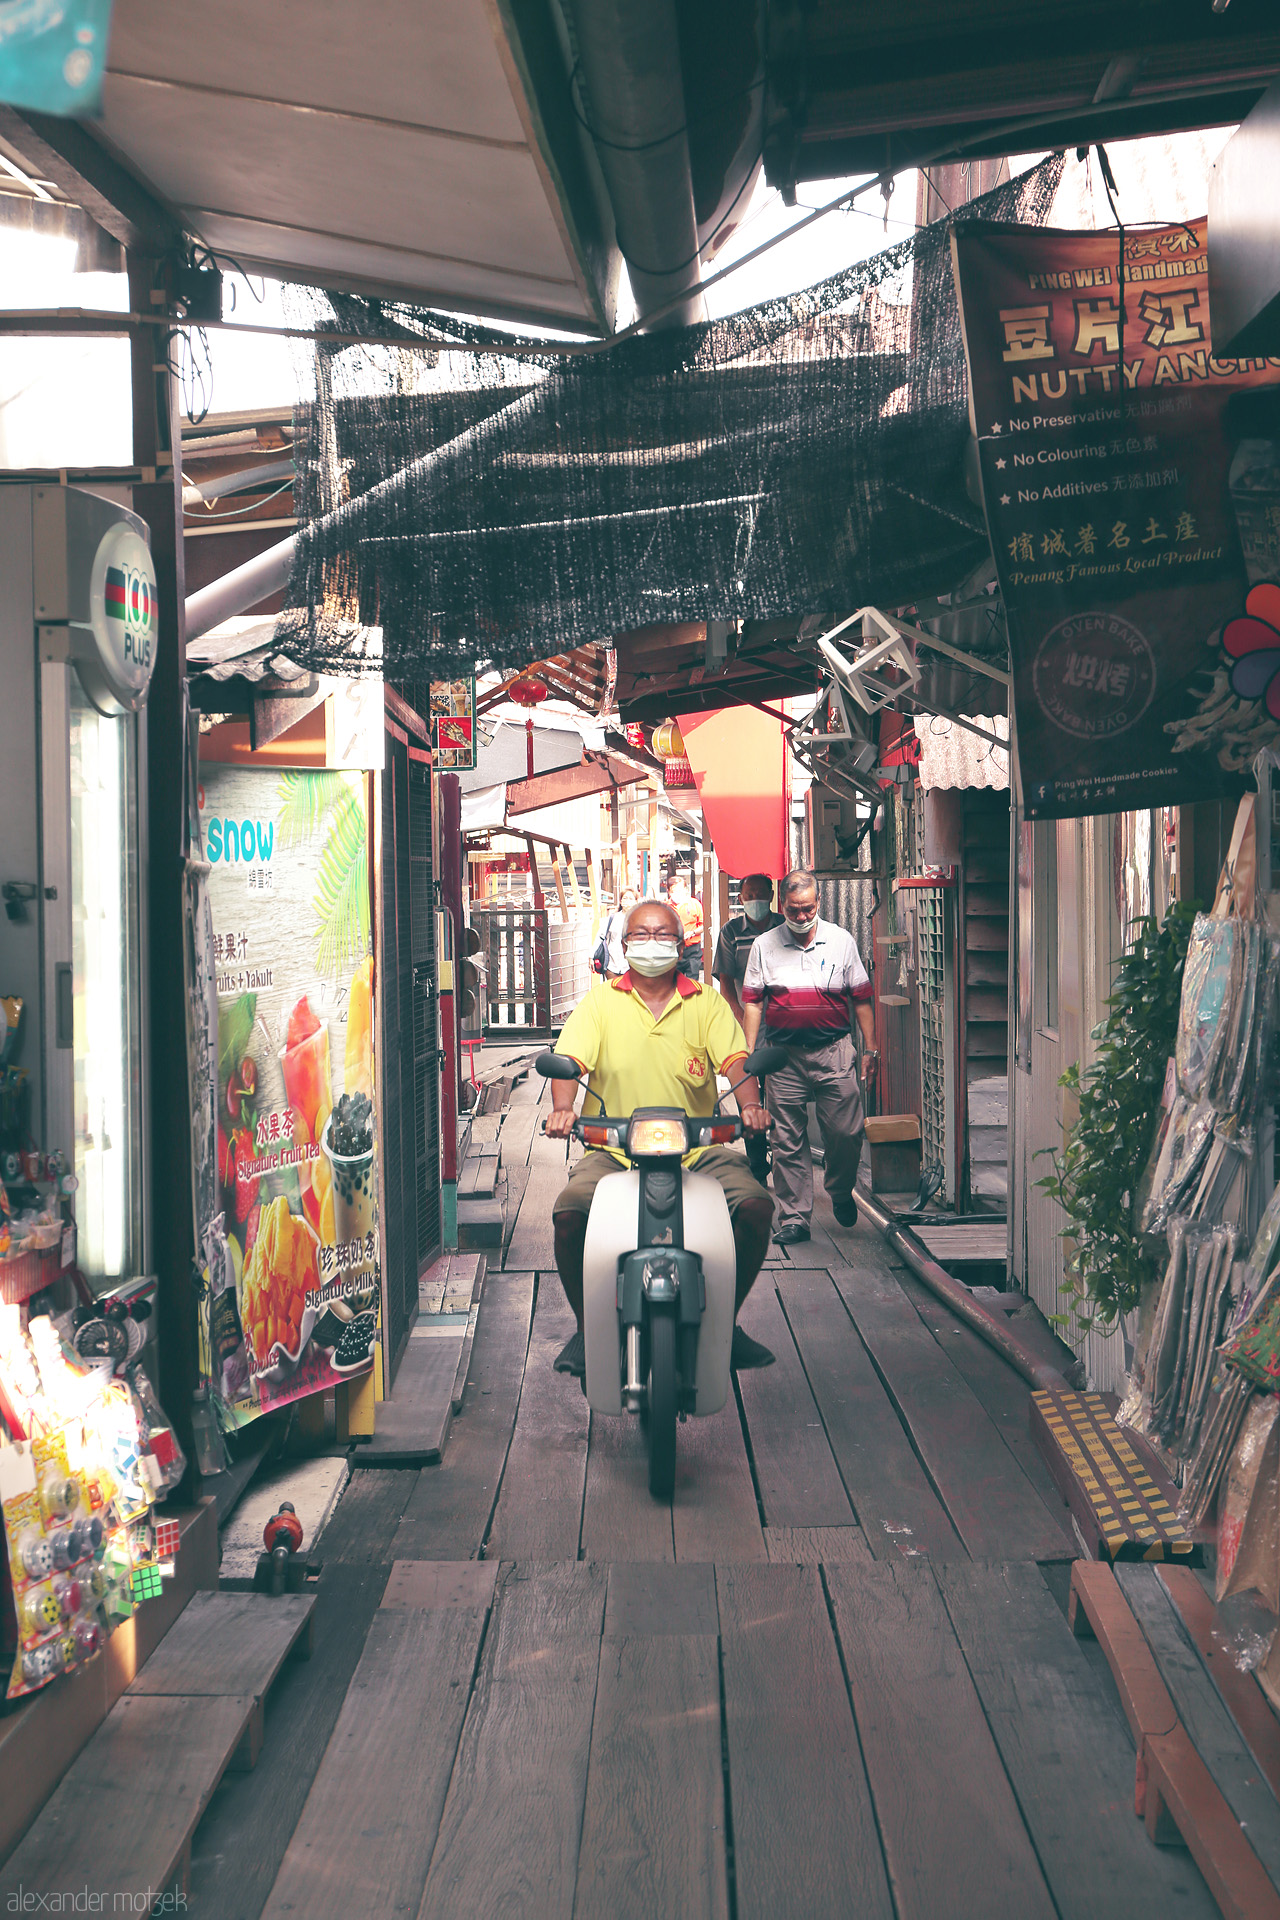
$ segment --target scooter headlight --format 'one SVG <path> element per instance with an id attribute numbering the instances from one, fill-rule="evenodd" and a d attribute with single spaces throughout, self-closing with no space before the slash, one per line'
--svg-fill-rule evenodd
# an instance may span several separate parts
<path id="1" fill-rule="evenodd" d="M 663 1118 L 640 1118 L 633 1120 L 628 1131 L 627 1150 L 631 1157 L 683 1155 L 688 1149 L 688 1129 L 684 1119 Z"/>

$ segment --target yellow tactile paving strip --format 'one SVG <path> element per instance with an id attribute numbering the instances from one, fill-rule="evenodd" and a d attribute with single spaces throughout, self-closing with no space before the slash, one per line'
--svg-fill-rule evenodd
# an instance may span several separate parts
<path id="1" fill-rule="evenodd" d="M 1106 1552 L 1112 1561 L 1139 1558 L 1151 1561 L 1192 1558 L 1196 1546 L 1114 1419 L 1100 1395 L 1052 1392 L 1044 1389 L 1031 1397 L 1070 1471 L 1081 1486 L 1092 1509 Z"/>

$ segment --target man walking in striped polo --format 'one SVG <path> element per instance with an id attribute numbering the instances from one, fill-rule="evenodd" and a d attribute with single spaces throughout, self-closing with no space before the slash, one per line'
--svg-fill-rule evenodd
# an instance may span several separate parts
<path id="1" fill-rule="evenodd" d="M 779 888 L 784 924 L 760 935 L 749 953 L 741 995 L 748 1049 L 754 1048 L 763 1022 L 767 1041 L 787 1049 L 788 1066 L 768 1076 L 766 1098 L 772 1120 L 773 1182 L 781 1216 L 772 1236 L 779 1245 L 809 1240 L 813 1198 L 813 1166 L 808 1131 L 808 1106 L 814 1104 L 825 1153 L 824 1183 L 839 1224 L 850 1227 L 858 1220 L 854 1188 L 864 1134 L 864 1112 L 851 1027 L 855 1017 L 864 1040 L 863 1071 L 869 1078 L 877 1068 L 872 987 L 855 942 L 848 932 L 819 918 L 817 886 L 812 874 L 796 869 Z"/>

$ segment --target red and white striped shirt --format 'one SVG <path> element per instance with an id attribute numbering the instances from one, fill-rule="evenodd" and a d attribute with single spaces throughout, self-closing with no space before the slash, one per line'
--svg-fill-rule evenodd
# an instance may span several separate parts
<path id="1" fill-rule="evenodd" d="M 784 1043 L 833 1039 L 850 1032 L 852 1003 L 871 1000 L 873 989 L 854 939 L 847 931 L 819 918 L 808 945 L 798 943 L 785 923 L 759 935 L 749 953 L 741 996 L 744 1004 L 763 1004 L 768 1035 Z"/>

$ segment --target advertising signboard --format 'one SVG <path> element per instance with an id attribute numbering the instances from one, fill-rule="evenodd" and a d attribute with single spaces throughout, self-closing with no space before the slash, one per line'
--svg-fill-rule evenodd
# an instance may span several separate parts
<path id="1" fill-rule="evenodd" d="M 452 680 L 432 682 L 430 690 L 430 720 L 434 765 L 441 770 L 465 771 L 473 769 L 475 764 L 475 677 L 473 673 Z"/>
<path id="2" fill-rule="evenodd" d="M 1150 807 L 1241 792 L 1256 752 L 1280 733 L 1280 359 L 1218 360 L 1210 352 L 1205 220 L 1123 235 L 1112 232 L 1073 233 L 974 222 L 956 227 L 952 240 L 987 521 L 1008 619 L 1022 800 L 1027 817 L 1065 817 Z"/>
<path id="3" fill-rule="evenodd" d="M 209 1276 L 203 1331 L 208 1377 L 234 1423 L 335 1385 L 372 1368 L 380 1291 L 373 1083 L 372 978 L 365 778 L 350 771 L 283 771 L 205 766 L 198 798 L 212 915 L 218 1010 L 218 1175 L 228 1254 L 225 1272 Z"/>

